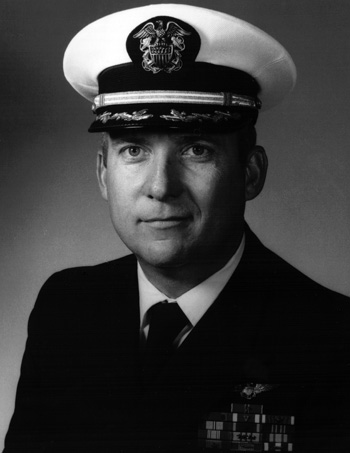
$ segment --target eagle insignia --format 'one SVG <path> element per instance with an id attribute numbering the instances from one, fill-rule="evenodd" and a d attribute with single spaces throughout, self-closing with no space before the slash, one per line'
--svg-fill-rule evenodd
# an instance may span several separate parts
<path id="1" fill-rule="evenodd" d="M 240 392 L 240 396 L 244 398 L 249 400 L 255 397 L 259 394 L 263 392 L 271 390 L 277 386 L 275 385 L 263 384 L 259 384 L 249 383 L 242 388 L 242 386 L 237 387 L 235 390 Z"/>
<path id="2" fill-rule="evenodd" d="M 142 66 L 146 71 L 150 71 L 154 74 L 164 71 L 165 73 L 169 73 L 180 70 L 183 64 L 181 52 L 185 50 L 185 41 L 184 37 L 192 34 L 173 21 L 168 21 L 165 29 L 163 20 L 155 20 L 156 26 L 151 22 L 146 23 L 143 28 L 133 35 L 133 38 L 141 40 L 139 48 L 143 53 L 142 58 Z"/>

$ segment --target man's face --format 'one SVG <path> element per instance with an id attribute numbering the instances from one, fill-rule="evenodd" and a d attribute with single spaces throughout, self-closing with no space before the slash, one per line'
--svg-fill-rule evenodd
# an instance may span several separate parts
<path id="1" fill-rule="evenodd" d="M 107 163 L 105 167 L 100 154 L 98 170 L 100 184 L 103 197 L 109 202 L 111 217 L 117 233 L 129 249 L 142 261 L 152 266 L 159 267 L 179 266 L 211 259 L 219 258 L 233 252 L 229 250 L 231 244 L 238 245 L 242 235 L 245 200 L 245 178 L 244 169 L 238 158 L 237 142 L 235 133 L 194 134 L 185 132 L 165 132 L 157 133 L 141 130 L 128 130 L 114 138 L 108 137 L 108 152 Z"/>

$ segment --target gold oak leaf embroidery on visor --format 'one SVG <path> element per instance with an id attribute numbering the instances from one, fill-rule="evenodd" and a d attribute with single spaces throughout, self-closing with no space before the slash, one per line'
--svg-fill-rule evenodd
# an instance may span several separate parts
<path id="1" fill-rule="evenodd" d="M 104 125 L 107 121 L 111 120 L 114 120 L 119 121 L 117 120 L 132 121 L 139 121 L 148 119 L 153 117 L 153 115 L 151 114 L 147 114 L 147 109 L 143 109 L 145 110 L 135 111 L 131 113 L 123 112 L 112 114 L 111 112 L 107 112 L 107 111 L 101 114 L 97 115 L 96 120 L 101 121 Z"/>
<path id="2" fill-rule="evenodd" d="M 159 117 L 167 121 L 194 122 L 210 121 L 216 123 L 222 121 L 236 120 L 240 119 L 240 114 L 236 113 L 216 111 L 213 114 L 195 113 L 188 114 L 184 111 L 180 112 L 176 110 L 172 109 L 169 115 L 160 115 Z M 147 108 L 139 111 L 135 111 L 131 113 L 123 112 L 113 114 L 107 111 L 101 114 L 97 115 L 96 120 L 101 122 L 104 124 L 111 120 L 120 121 L 118 120 L 131 121 L 140 121 L 149 119 L 154 117 L 154 114 L 149 114 Z"/>
<path id="3" fill-rule="evenodd" d="M 201 121 L 209 121 L 218 122 L 223 120 L 228 121 L 233 119 L 236 120 L 240 119 L 241 115 L 235 112 L 228 112 L 216 111 L 212 114 L 196 113 L 187 114 L 185 111 L 180 112 L 172 108 L 170 115 L 160 115 L 160 117 L 166 120 L 171 121 L 180 121 L 184 122 Z"/>

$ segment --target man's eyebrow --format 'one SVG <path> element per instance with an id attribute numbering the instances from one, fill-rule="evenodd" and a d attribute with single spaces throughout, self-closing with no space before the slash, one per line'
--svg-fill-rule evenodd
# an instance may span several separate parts
<path id="1" fill-rule="evenodd" d="M 174 141 L 179 145 L 188 145 L 192 143 L 195 144 L 195 143 L 202 144 L 200 143 L 211 145 L 217 147 L 221 147 L 223 144 L 223 134 L 217 133 L 187 133 L 189 134 L 184 133 L 176 137 Z"/>
<path id="2" fill-rule="evenodd" d="M 121 135 L 111 136 L 110 134 L 110 138 L 112 145 L 117 144 L 121 142 L 129 142 L 134 143 L 143 142 L 145 141 L 144 138 L 138 137 L 137 135 L 131 134 L 119 134 Z"/>
<path id="3" fill-rule="evenodd" d="M 183 134 L 176 136 L 175 137 L 175 141 L 180 143 L 184 143 L 200 141 L 214 142 L 215 143 L 219 141 L 215 139 L 215 135 L 198 134 L 194 133 L 190 133 L 188 134 Z"/>
<path id="4" fill-rule="evenodd" d="M 220 144 L 220 134 L 190 133 L 176 134 L 168 133 L 170 134 L 165 134 L 175 142 L 179 144 L 185 144 L 190 142 L 205 141 L 210 142 L 216 144 Z M 124 134 L 116 135 L 114 136 L 110 135 L 112 146 L 123 142 L 139 144 L 147 144 L 152 142 L 151 136 L 144 134 L 131 133 L 127 134 L 123 133 Z"/>

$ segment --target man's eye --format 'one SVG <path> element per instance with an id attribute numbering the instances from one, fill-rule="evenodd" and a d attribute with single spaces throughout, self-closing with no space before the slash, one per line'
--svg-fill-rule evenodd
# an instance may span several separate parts
<path id="1" fill-rule="evenodd" d="M 193 146 L 192 148 L 193 154 L 195 154 L 197 156 L 201 156 L 208 150 L 205 147 L 201 146 Z"/>
<path id="2" fill-rule="evenodd" d="M 129 146 L 123 151 L 126 152 L 132 157 L 139 157 L 141 155 L 142 149 L 140 147 L 136 146 Z"/>
<path id="3" fill-rule="evenodd" d="M 184 153 L 184 155 L 192 157 L 208 157 L 210 154 L 210 149 L 207 147 L 203 145 L 191 145 Z"/>
<path id="4" fill-rule="evenodd" d="M 136 145 L 127 145 L 125 146 L 120 148 L 119 153 L 123 158 L 125 160 L 131 162 L 139 162 L 139 161 L 144 159 L 147 155 L 147 150 L 140 146 Z"/>

